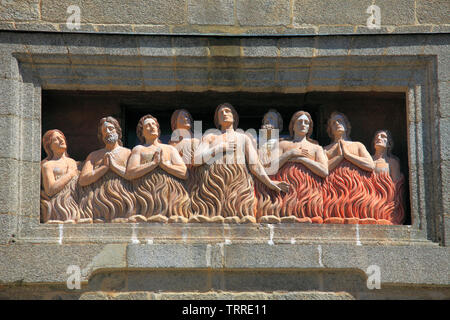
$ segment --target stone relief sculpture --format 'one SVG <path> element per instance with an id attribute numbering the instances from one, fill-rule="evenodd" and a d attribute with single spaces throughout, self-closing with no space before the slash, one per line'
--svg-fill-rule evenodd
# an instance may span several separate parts
<path id="1" fill-rule="evenodd" d="M 193 158 L 194 152 L 200 143 L 199 139 L 193 137 L 193 119 L 191 114 L 187 110 L 183 109 L 178 109 L 172 114 L 171 119 L 171 127 L 173 132 L 170 140 L 169 145 L 173 146 L 179 153 L 187 167 L 190 168 L 193 166 Z"/>
<path id="2" fill-rule="evenodd" d="M 220 104 L 216 109 L 214 119 L 216 126 L 221 131 L 205 135 L 194 155 L 194 165 L 199 166 L 196 182 L 192 191 L 192 205 L 193 215 L 190 221 L 199 222 L 256 223 L 256 200 L 254 192 L 253 180 L 250 172 L 270 189 L 278 192 L 283 191 L 288 191 L 289 186 L 286 182 L 270 180 L 259 160 L 258 155 L 248 135 L 236 131 L 239 119 L 236 111 L 230 103 Z"/>
<path id="3" fill-rule="evenodd" d="M 129 217 L 133 216 L 136 210 L 135 205 L 135 199 L 131 184 L 127 179 L 126 174 L 126 165 L 131 152 L 130 150 L 122 146 L 122 131 L 118 121 L 112 117 L 105 117 L 100 120 L 98 127 L 98 139 L 106 146 L 89 154 L 83 166 L 79 180 L 81 188 L 81 198 L 80 203 L 82 211 L 96 223 L 109 222 L 127 222 Z"/>
<path id="4" fill-rule="evenodd" d="M 362 143 L 350 140 L 351 125 L 348 119 L 344 114 L 337 112 L 333 112 L 329 118 L 327 130 L 329 135 L 333 142 L 324 148 L 328 158 L 328 162 L 329 176 L 325 179 L 323 190 L 324 223 L 342 223 L 353 224 L 357 223 L 368 224 L 377 223 L 373 216 L 373 191 L 371 183 L 371 174 L 375 167 L 373 160 L 365 147 Z"/>
<path id="5" fill-rule="evenodd" d="M 377 224 L 402 224 L 405 218 L 404 211 L 404 186 L 405 178 L 400 169 L 400 161 L 391 152 L 394 144 L 392 136 L 389 130 L 382 129 L 376 132 L 373 141 L 373 145 L 375 153 L 372 157 L 375 164 L 375 168 L 373 176 L 373 184 L 375 188 L 378 200 L 378 204 L 376 208 L 375 217 Z"/>
<path id="6" fill-rule="evenodd" d="M 315 141 L 310 138 L 313 128 L 313 124 L 311 116 L 306 111 L 298 111 L 292 117 L 289 126 L 291 139 L 279 142 L 279 158 L 274 159 L 278 164 L 279 170 L 273 178 L 278 181 L 284 179 L 290 183 L 291 187 L 289 193 L 278 197 L 279 208 L 275 215 L 266 213 L 264 208 L 264 202 L 259 202 L 263 207 L 261 209 L 262 213 L 261 222 L 273 223 L 282 222 L 304 222 L 323 223 L 322 212 L 323 212 L 322 189 L 322 179 L 328 175 L 328 166 L 326 156 L 322 148 Z"/>
<path id="7" fill-rule="evenodd" d="M 139 145 L 133 148 L 128 164 L 126 172 L 128 177 L 133 180 L 134 190 L 137 201 L 136 205 L 139 215 L 135 216 L 137 221 L 158 222 L 187 222 L 190 215 L 190 199 L 185 187 L 181 181 L 187 179 L 188 175 L 187 168 L 175 147 L 159 142 L 160 130 L 159 124 L 156 118 L 150 115 L 146 115 L 140 119 L 136 129 L 137 135 L 140 140 L 145 145 Z"/>
<path id="8" fill-rule="evenodd" d="M 77 195 L 76 187 L 79 173 L 75 160 L 71 159 L 67 152 L 67 142 L 65 136 L 60 130 L 55 129 L 47 131 L 44 135 L 42 140 L 43 146 L 47 156 L 41 163 L 41 168 L 42 184 L 43 189 L 41 192 L 41 220 L 45 223 L 75 223 L 79 221 L 80 217 L 80 212 L 78 204 L 76 201 Z"/>
<path id="9" fill-rule="evenodd" d="M 402 224 L 405 219 L 404 189 L 405 179 L 400 170 L 400 162 L 391 152 L 393 145 L 391 133 L 384 129 L 376 132 L 373 140 L 374 156 L 370 155 L 362 143 L 350 140 L 351 124 L 343 113 L 333 112 L 328 121 L 327 131 L 333 142 L 324 148 L 311 138 L 313 123 L 310 113 L 303 111 L 294 112 L 289 124 L 290 139 L 278 139 L 283 126 L 283 120 L 280 113 L 271 108 L 263 117 L 260 145 L 257 150 L 251 135 L 237 128 L 239 119 L 237 112 L 231 104 L 223 103 L 216 108 L 214 118 L 217 129 L 209 129 L 199 142 L 192 134 L 193 118 L 186 109 L 175 110 L 171 119 L 173 134 L 169 144 L 163 144 L 159 139 L 161 133 L 158 120 L 150 114 L 142 117 L 137 124 L 136 133 L 142 144 L 134 147 L 132 151 L 122 146 L 122 132 L 118 121 L 112 117 L 101 118 L 96 133 L 104 147 L 89 154 L 79 171 L 77 162 L 68 156 L 66 138 L 60 130 L 49 130 L 44 134 L 42 142 L 47 156 L 41 163 L 42 186 L 41 195 L 41 222 L 46 223 L 156 222 L 163 223 L 211 222 L 216 223 L 289 223 L 386 224 Z"/>

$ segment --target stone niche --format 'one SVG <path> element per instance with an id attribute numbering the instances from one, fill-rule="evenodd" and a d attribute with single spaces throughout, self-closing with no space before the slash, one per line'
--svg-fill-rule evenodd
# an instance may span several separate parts
<path id="1" fill-rule="evenodd" d="M 80 265 L 84 290 L 100 290 L 102 279 L 113 281 L 124 269 L 137 284 L 141 276 L 130 272 L 152 270 L 168 279 L 181 270 L 198 271 L 206 280 L 200 290 L 245 291 L 239 280 L 258 271 L 274 273 L 273 284 L 283 272 L 290 272 L 284 285 L 249 286 L 250 290 L 316 290 L 357 292 L 341 282 L 325 282 L 329 273 L 351 270 L 348 278 L 364 286 L 367 267 L 376 263 L 383 271 L 380 285 L 393 291 L 365 292 L 361 297 L 393 297 L 396 290 L 419 288 L 424 295 L 430 290 L 448 296 L 448 250 L 449 234 L 448 143 L 449 89 L 448 34 L 398 35 L 231 37 L 70 34 L 0 32 L 0 65 L 3 94 L 0 110 L 0 129 L 5 132 L 0 151 L 2 182 L 0 186 L 0 281 L 2 285 L 15 283 L 64 285 L 67 279 L 67 266 Z M 293 112 L 302 109 L 310 112 L 314 121 L 314 137 L 322 146 L 329 143 L 324 124 L 331 111 L 337 110 L 347 114 L 352 124 L 352 138 L 363 142 L 371 154 L 370 140 L 377 127 L 388 127 L 394 134 L 394 154 L 400 158 L 403 173 L 407 178 L 407 219 L 404 225 L 232 224 L 196 224 L 122 223 L 54 225 L 40 223 L 40 163 L 42 159 L 41 138 L 46 129 L 59 128 L 67 135 L 70 154 L 77 160 L 83 160 L 89 152 L 98 148 L 94 130 L 101 115 L 112 115 L 121 121 L 126 136 L 125 145 L 131 147 L 136 144 L 133 134 L 138 116 L 148 112 L 157 116 L 167 133 L 169 113 L 176 108 L 184 107 L 191 111 L 195 119 L 204 121 L 203 130 L 213 127 L 211 110 L 222 102 L 232 102 L 241 116 L 241 128 L 259 127 L 262 114 L 269 108 L 275 108 L 283 114 L 285 129 Z M 152 290 L 173 288 L 152 282 L 142 287 L 130 285 L 119 290 Z M 290 285 L 291 280 L 306 272 L 316 272 L 311 283 Z M 178 280 L 177 290 L 199 290 Z M 79 135 L 78 128 L 86 128 L 86 135 Z M 63 127 L 57 123 L 65 118 Z"/>
<path id="2" fill-rule="evenodd" d="M 347 115 L 352 125 L 351 132 L 352 140 L 363 142 L 370 154 L 374 152 L 372 144 L 374 133 L 382 128 L 390 131 L 395 140 L 392 153 L 400 158 L 400 166 L 406 178 L 405 185 L 408 185 L 408 173 L 406 109 L 406 98 L 404 93 L 386 92 L 323 92 L 289 93 L 265 92 L 261 93 L 247 92 L 167 92 L 82 92 L 50 90 L 42 93 L 42 132 L 56 128 L 62 131 L 67 138 L 70 157 L 82 163 L 90 152 L 104 147 L 97 139 L 98 120 L 107 116 L 112 116 L 119 120 L 122 130 L 122 139 L 124 147 L 131 149 L 141 143 L 136 136 L 136 125 L 142 116 L 150 114 L 158 118 L 161 131 L 160 141 L 167 144 L 173 131 L 170 126 L 171 116 L 176 109 L 185 108 L 190 112 L 195 121 L 201 120 L 203 132 L 214 127 L 213 116 L 216 106 L 224 102 L 229 102 L 237 108 L 239 115 L 239 128 L 244 130 L 255 129 L 258 133 L 264 114 L 270 109 L 278 109 L 284 120 L 283 130 L 279 133 L 281 137 L 289 137 L 288 127 L 292 114 L 300 110 L 307 111 L 312 117 L 314 124 L 312 139 L 316 140 L 322 146 L 328 145 L 331 141 L 326 129 L 329 116 L 332 112 L 337 110 Z M 403 224 L 409 225 L 411 221 L 409 210 L 409 201 L 404 201 L 405 218 Z M 403 191 L 405 199 L 409 199 L 409 193 L 406 187 Z M 45 151 L 41 150 L 41 158 L 46 157 Z"/>

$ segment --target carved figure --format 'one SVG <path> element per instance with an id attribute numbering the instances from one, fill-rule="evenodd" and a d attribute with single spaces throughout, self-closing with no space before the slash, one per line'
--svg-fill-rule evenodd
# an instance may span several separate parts
<path id="1" fill-rule="evenodd" d="M 193 137 L 193 133 L 192 129 L 193 123 L 193 119 L 191 115 L 187 110 L 183 109 L 178 109 L 172 114 L 171 121 L 171 127 L 173 132 L 169 145 L 175 147 L 179 153 L 187 167 L 191 169 L 193 162 L 193 157 L 195 149 L 197 148 L 200 142 L 199 140 Z"/>
<path id="2" fill-rule="evenodd" d="M 133 182 L 139 215 L 137 220 L 151 222 L 187 222 L 190 214 L 190 199 L 182 183 L 188 177 L 187 168 L 177 150 L 172 146 L 164 144 L 159 141 L 160 129 L 157 119 L 150 115 L 146 115 L 140 119 L 136 129 L 137 135 L 140 140 L 145 145 L 139 145 L 133 148 L 127 167 L 127 175 Z"/>
<path id="3" fill-rule="evenodd" d="M 45 223 L 77 223 L 80 219 L 80 211 L 76 199 L 77 197 L 76 188 L 79 172 L 75 160 L 71 159 L 67 152 L 67 142 L 65 136 L 60 130 L 55 129 L 47 131 L 44 135 L 42 140 L 43 146 L 47 156 L 41 163 L 42 185 L 43 189 L 41 192 L 41 221 Z"/>
<path id="4" fill-rule="evenodd" d="M 192 191 L 192 205 L 193 215 L 189 222 L 205 222 L 252 223 L 256 222 L 255 212 L 256 208 L 253 181 L 247 166 L 255 177 L 265 184 L 269 189 L 277 191 L 289 191 L 289 186 L 286 182 L 270 180 L 261 164 L 256 150 L 249 136 L 236 130 L 239 118 L 237 112 L 231 104 L 223 103 L 216 108 L 214 119 L 216 126 L 220 131 L 204 135 L 202 140 L 194 155 L 194 165 L 198 167 L 197 181 Z"/>
<path id="5" fill-rule="evenodd" d="M 114 118 L 109 116 L 101 119 L 98 126 L 98 139 L 106 146 L 89 154 L 84 164 L 79 180 L 82 195 L 80 202 L 82 211 L 94 219 L 94 223 L 111 222 L 128 222 L 128 218 L 132 217 L 135 213 L 135 198 L 133 192 L 131 183 L 127 180 L 126 173 L 127 162 L 131 152 L 128 148 L 122 147 L 122 132 L 118 121 Z"/>
<path id="6" fill-rule="evenodd" d="M 306 111 L 298 111 L 292 117 L 289 126 L 291 139 L 279 142 L 279 157 L 272 160 L 276 162 L 279 169 L 273 178 L 279 181 L 284 179 L 290 182 L 291 186 L 290 191 L 282 197 L 279 194 L 277 203 L 278 207 L 277 210 L 273 210 L 267 196 L 261 195 L 266 200 L 258 203 L 262 215 L 261 222 L 266 223 L 291 222 L 323 223 L 322 214 L 323 209 L 322 192 L 322 179 L 328 175 L 327 158 L 322 148 L 315 141 L 310 138 L 313 128 L 313 122 L 311 116 Z M 267 212 L 268 205 L 271 210 L 271 212 Z"/>
<path id="7" fill-rule="evenodd" d="M 400 161 L 391 152 L 394 143 L 390 131 L 384 129 L 376 132 L 373 141 L 373 145 L 375 153 L 372 157 L 375 164 L 375 168 L 373 176 L 373 184 L 376 191 L 378 202 L 375 213 L 375 218 L 378 224 L 402 224 L 404 220 L 404 198 L 403 200 L 405 178 L 400 169 Z"/>
<path id="8" fill-rule="evenodd" d="M 324 148 L 328 159 L 328 163 L 329 175 L 326 179 L 323 188 L 324 223 L 370 224 L 377 223 L 373 216 L 373 208 L 374 192 L 371 180 L 371 174 L 375 167 L 373 160 L 364 145 L 359 142 L 350 141 L 351 124 L 343 113 L 333 112 L 329 118 L 327 131 L 333 142 Z"/>

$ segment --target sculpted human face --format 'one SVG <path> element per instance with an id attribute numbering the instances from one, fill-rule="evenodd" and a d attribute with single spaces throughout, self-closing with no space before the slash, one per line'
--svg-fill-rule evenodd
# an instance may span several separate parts
<path id="1" fill-rule="evenodd" d="M 148 118 L 144 121 L 143 126 L 143 135 L 146 140 L 151 139 L 157 138 L 159 135 L 159 125 L 155 120 L 151 118 Z"/>
<path id="2" fill-rule="evenodd" d="M 389 143 L 388 140 L 388 136 L 386 132 L 382 131 L 378 133 L 377 133 L 374 140 L 375 149 L 382 148 L 388 148 Z"/>
<path id="3" fill-rule="evenodd" d="M 64 138 L 59 132 L 54 132 L 56 133 L 53 133 L 50 145 L 50 149 L 54 152 L 52 153 L 57 153 L 64 152 L 67 148 L 66 142 Z"/>
<path id="4" fill-rule="evenodd" d="M 187 113 L 183 111 L 181 111 L 178 116 L 176 125 L 177 129 L 184 129 L 189 130 L 191 127 L 191 122 L 189 117 Z"/>
<path id="5" fill-rule="evenodd" d="M 112 144 L 118 141 L 118 134 L 115 127 L 112 123 L 108 122 L 104 122 L 102 128 L 102 132 L 103 140 L 105 143 L 106 144 Z"/>
<path id="6" fill-rule="evenodd" d="M 273 128 L 278 129 L 278 116 L 276 113 L 272 112 L 268 112 L 265 116 L 263 121 L 263 125 L 271 125 Z"/>
<path id="7" fill-rule="evenodd" d="M 296 122 L 295 120 L 294 129 L 294 133 L 297 135 L 304 136 L 308 133 L 310 126 L 310 121 L 308 117 L 304 114 L 297 118 Z"/>
<path id="8" fill-rule="evenodd" d="M 218 112 L 218 120 L 220 125 L 222 125 L 224 123 L 233 123 L 234 121 L 234 119 L 233 114 L 231 109 L 227 107 L 222 107 Z"/>
<path id="9" fill-rule="evenodd" d="M 341 135 L 345 133 L 347 129 L 345 125 L 345 120 L 341 115 L 337 115 L 333 117 L 331 124 L 331 130 L 333 134 L 334 135 L 339 134 Z"/>

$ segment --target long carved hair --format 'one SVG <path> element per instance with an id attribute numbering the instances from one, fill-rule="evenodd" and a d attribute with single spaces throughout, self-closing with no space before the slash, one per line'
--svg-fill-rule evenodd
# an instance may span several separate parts
<path id="1" fill-rule="evenodd" d="M 312 134 L 313 130 L 313 122 L 312 118 L 308 112 L 304 111 L 296 111 L 291 118 L 289 125 L 289 132 L 292 140 L 293 138 L 294 140 L 294 127 L 295 123 L 300 116 L 305 115 L 308 117 L 310 123 L 309 124 L 309 128 L 306 136 L 307 140 L 315 144 L 318 142 L 310 138 Z"/>
<path id="2" fill-rule="evenodd" d="M 372 146 L 375 151 L 375 140 L 377 135 L 381 132 L 385 132 L 387 136 L 388 142 L 388 144 L 386 148 L 386 152 L 389 156 L 390 155 L 394 145 L 394 143 L 391 132 L 389 130 L 385 129 L 381 129 L 381 130 L 376 131 L 373 137 L 372 142 Z"/>
<path id="3" fill-rule="evenodd" d="M 176 126 L 178 118 L 181 112 L 185 112 L 187 115 L 191 124 L 191 131 L 193 130 L 192 127 L 194 121 L 192 115 L 185 109 L 178 109 L 174 111 L 171 117 L 171 127 L 172 131 L 175 131 L 177 129 Z"/>
<path id="4" fill-rule="evenodd" d="M 153 116 L 149 114 L 144 116 L 140 119 L 136 128 L 136 133 L 138 138 L 142 143 L 146 143 L 145 138 L 143 135 L 143 128 L 145 120 L 150 118 L 154 120 L 158 126 L 158 136 L 160 136 L 161 132 L 159 123 L 157 119 Z M 160 142 L 159 138 L 158 141 L 159 142 Z"/>
<path id="5" fill-rule="evenodd" d="M 114 118 L 110 116 L 101 118 L 99 122 L 97 136 L 99 141 L 101 145 L 105 144 L 103 137 L 102 131 L 102 127 L 105 122 L 108 122 L 113 124 L 118 135 L 118 142 L 121 147 L 122 145 L 122 130 L 118 121 Z"/>
<path id="6" fill-rule="evenodd" d="M 54 133 L 60 133 L 64 139 L 67 146 L 67 140 L 63 132 L 57 129 L 51 129 L 53 130 L 48 130 L 43 136 L 42 141 L 43 147 L 47 155 L 48 156 L 44 159 L 46 160 L 50 160 L 54 155 L 53 151 L 52 151 L 50 146 L 52 141 L 52 137 Z M 66 148 L 65 155 L 66 157 L 70 157 L 69 156 Z"/>
<path id="7" fill-rule="evenodd" d="M 351 127 L 350 121 L 348 119 L 346 115 L 340 112 L 334 111 L 330 116 L 327 122 L 327 132 L 330 138 L 333 140 L 334 138 L 332 131 L 331 126 L 332 119 L 337 116 L 341 116 L 344 120 L 345 125 L 346 129 L 346 135 L 348 139 L 350 139 Z"/>
<path id="8" fill-rule="evenodd" d="M 238 126 L 239 121 L 239 117 L 237 112 L 235 108 L 229 103 L 225 103 L 218 105 L 215 111 L 214 117 L 214 121 L 216 128 L 220 130 L 221 128 L 218 117 L 220 109 L 226 107 L 231 109 L 233 116 L 234 119 L 233 128 L 236 130 Z"/>

